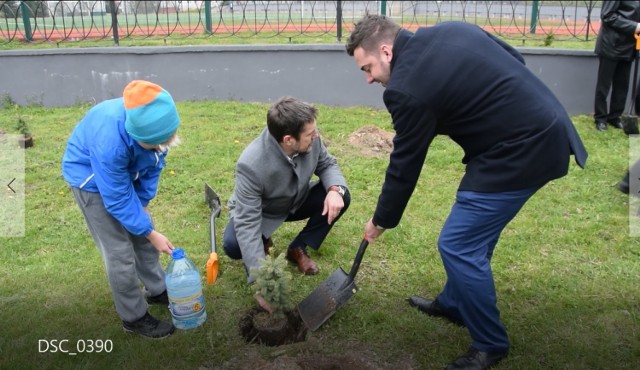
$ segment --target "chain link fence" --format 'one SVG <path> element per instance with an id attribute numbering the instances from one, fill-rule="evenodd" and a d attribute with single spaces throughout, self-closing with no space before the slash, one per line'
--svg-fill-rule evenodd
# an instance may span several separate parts
<path id="1" fill-rule="evenodd" d="M 112 41 L 117 46 L 121 40 L 156 39 L 191 39 L 231 39 L 238 43 L 247 43 L 246 39 L 286 38 L 290 42 L 341 42 L 355 22 L 366 13 L 387 15 L 410 30 L 443 22 L 456 20 L 475 24 L 490 32 L 506 39 L 521 40 L 545 40 L 590 41 L 596 37 L 599 29 L 601 1 L 532 1 L 0 1 L 0 43 L 71 43 L 81 41 Z"/>

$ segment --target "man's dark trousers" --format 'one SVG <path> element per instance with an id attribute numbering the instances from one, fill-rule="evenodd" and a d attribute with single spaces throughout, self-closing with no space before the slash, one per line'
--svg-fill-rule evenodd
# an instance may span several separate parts
<path id="1" fill-rule="evenodd" d="M 490 262 L 496 245 L 503 229 L 515 216 L 526 202 L 540 187 L 535 187 L 524 190 L 494 193 L 484 193 L 465 191 L 459 191 L 454 204 L 438 240 L 438 246 L 448 278 L 446 285 L 438 297 L 438 301 L 443 308 L 463 321 L 468 329 L 472 339 L 472 346 L 482 352 L 497 352 L 507 350 L 509 346 L 508 334 L 500 321 L 500 314 L 496 305 L 497 299 Z"/>
<path id="2" fill-rule="evenodd" d="M 599 57 L 599 70 L 596 84 L 594 110 L 594 120 L 598 122 L 610 122 L 619 119 L 624 111 L 626 103 L 632 64 L 631 61 L 616 60 L 602 57 Z M 611 92 L 609 103 L 607 107 L 607 98 Z"/>
<path id="3" fill-rule="evenodd" d="M 308 219 L 305 226 L 288 247 L 309 246 L 317 250 L 321 245 L 333 226 L 346 211 L 350 204 L 350 194 L 347 189 L 343 199 L 344 206 L 337 218 L 330 224 L 327 223 L 327 215 L 321 215 L 324 205 L 324 201 L 327 195 L 322 183 L 316 183 L 309 191 L 308 197 L 300 208 L 294 213 L 289 215 L 285 222 L 296 221 Z M 223 244 L 226 254 L 233 259 L 242 259 L 241 251 L 237 241 L 233 219 L 231 219 L 224 232 L 223 239 Z M 270 236 L 263 236 L 263 240 Z"/>

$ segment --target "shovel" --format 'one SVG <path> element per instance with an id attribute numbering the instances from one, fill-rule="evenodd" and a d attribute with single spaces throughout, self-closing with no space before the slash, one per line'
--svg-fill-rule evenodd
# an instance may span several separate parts
<path id="1" fill-rule="evenodd" d="M 638 83 L 637 79 L 639 58 L 638 57 L 638 50 L 640 50 L 640 39 L 637 34 L 634 34 L 636 41 L 636 46 L 634 66 L 634 70 L 632 82 L 632 87 L 631 106 L 629 110 L 629 114 L 621 116 L 621 121 L 623 125 L 624 132 L 628 135 L 635 135 L 640 133 L 638 126 L 638 118 L 634 111 L 634 106 L 636 102 L 637 85 Z"/>
<path id="2" fill-rule="evenodd" d="M 344 304 L 345 304 L 358 289 L 354 282 L 354 278 L 358 270 L 365 251 L 368 245 L 368 241 L 364 238 L 361 243 L 349 274 L 347 275 L 345 271 L 340 267 L 335 271 L 318 287 L 307 297 L 303 301 L 299 303 L 297 308 L 301 318 L 311 331 L 315 331 L 325 322 Z"/>
<path id="3" fill-rule="evenodd" d="M 216 251 L 214 219 L 220 215 L 221 207 L 220 199 L 216 192 L 205 182 L 205 201 L 211 209 L 210 224 L 210 237 L 211 251 L 206 266 L 207 283 L 210 285 L 214 284 L 217 278 L 219 269 L 218 264 L 218 256 Z"/>

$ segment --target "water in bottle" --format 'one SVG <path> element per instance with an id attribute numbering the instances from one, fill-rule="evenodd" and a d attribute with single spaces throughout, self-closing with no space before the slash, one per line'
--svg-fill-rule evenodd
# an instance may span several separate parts
<path id="1" fill-rule="evenodd" d="M 200 274 L 197 268 L 193 263 L 186 255 L 183 249 L 177 248 L 172 251 L 172 258 L 167 268 L 165 280 L 169 299 L 169 306 L 174 326 L 185 330 L 195 328 L 203 324 L 207 318 Z"/>

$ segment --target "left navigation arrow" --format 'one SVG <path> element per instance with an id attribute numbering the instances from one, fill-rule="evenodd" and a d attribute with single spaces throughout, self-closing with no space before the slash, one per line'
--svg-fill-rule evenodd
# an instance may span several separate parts
<path id="1" fill-rule="evenodd" d="M 11 180 L 7 185 L 8 188 L 14 193 L 16 193 L 14 189 L 11 186 L 11 184 L 16 180 L 15 178 Z"/>

